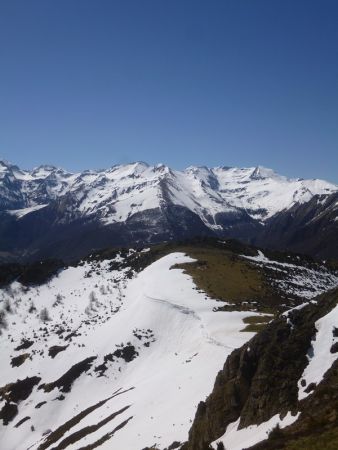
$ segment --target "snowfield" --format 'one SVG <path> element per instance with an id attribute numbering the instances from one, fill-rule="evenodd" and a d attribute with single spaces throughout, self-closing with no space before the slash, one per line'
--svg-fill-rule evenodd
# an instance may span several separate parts
<path id="1" fill-rule="evenodd" d="M 1 292 L 2 309 L 6 310 L 7 328 L 2 329 L 0 387 L 30 377 L 42 378 L 32 387 L 32 393 L 18 403 L 18 413 L 8 425 L 0 425 L 0 447 L 7 450 L 68 449 L 78 450 L 96 442 L 103 449 L 139 450 L 154 445 L 163 450 L 174 441 L 185 441 L 199 402 L 211 392 L 216 375 L 233 349 L 239 347 L 252 337 L 253 333 L 242 332 L 243 318 L 256 314 L 251 312 L 214 312 L 212 308 L 221 306 L 196 288 L 191 278 L 173 265 L 194 261 L 182 253 L 172 253 L 153 263 L 133 278 L 128 268 L 115 269 L 109 260 L 101 262 L 89 262 L 63 270 L 44 285 L 27 288 L 16 282 Z M 22 365 L 13 364 L 13 358 L 24 354 Z M 69 369 L 82 362 L 81 370 L 76 366 L 75 374 Z M 58 351 L 53 358 L 51 348 Z M 113 262 L 118 263 L 122 258 L 118 256 Z M 2 399 L 0 409 L 6 403 Z"/>

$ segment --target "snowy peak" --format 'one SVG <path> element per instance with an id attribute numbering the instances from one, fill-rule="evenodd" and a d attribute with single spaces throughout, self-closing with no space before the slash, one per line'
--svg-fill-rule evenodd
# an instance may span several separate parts
<path id="1" fill-rule="evenodd" d="M 261 180 L 269 178 L 280 178 L 280 176 L 275 172 L 271 169 L 266 168 L 262 166 L 259 166 L 255 167 L 251 175 L 250 174 L 250 179 L 255 180 Z"/>
<path id="2" fill-rule="evenodd" d="M 38 178 L 44 178 L 50 175 L 50 173 L 51 173 L 58 170 L 55 166 L 49 165 L 41 165 L 37 167 L 33 169 L 33 170 L 31 173 L 32 176 Z"/>

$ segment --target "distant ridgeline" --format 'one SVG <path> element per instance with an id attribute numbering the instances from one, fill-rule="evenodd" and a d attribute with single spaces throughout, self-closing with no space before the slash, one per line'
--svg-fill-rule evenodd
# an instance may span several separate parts
<path id="1" fill-rule="evenodd" d="M 100 248 L 138 246 L 185 239 L 194 236 L 211 236 L 221 238 L 236 238 L 262 247 L 306 253 L 319 258 L 338 258 L 338 189 L 336 185 L 320 180 L 289 179 L 265 168 L 191 167 L 183 171 L 175 171 L 164 165 L 150 166 L 141 162 L 116 166 L 106 170 L 88 170 L 81 173 L 73 173 L 51 166 L 42 166 L 30 171 L 23 170 L 6 162 L 0 162 L 0 261 L 33 260 L 48 258 L 71 260 L 85 255 Z"/>

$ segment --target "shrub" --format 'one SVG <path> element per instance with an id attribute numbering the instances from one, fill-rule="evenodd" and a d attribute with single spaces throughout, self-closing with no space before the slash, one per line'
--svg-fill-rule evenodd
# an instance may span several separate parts
<path id="1" fill-rule="evenodd" d="M 44 308 L 40 311 L 40 319 L 42 322 L 46 322 L 51 320 L 50 315 L 49 317 L 49 313 L 46 307 Z"/>
<path id="2" fill-rule="evenodd" d="M 12 313 L 12 309 L 10 299 L 9 301 L 9 297 L 6 297 L 4 301 L 4 308 L 6 312 L 11 313 Z"/>
<path id="3" fill-rule="evenodd" d="M 104 285 L 101 285 L 100 287 L 100 291 L 102 295 L 106 295 L 107 293 L 106 289 Z"/>
<path id="4" fill-rule="evenodd" d="M 32 300 L 28 311 L 30 313 L 36 312 L 35 311 L 37 310 Z"/>
<path id="5" fill-rule="evenodd" d="M 98 304 L 98 301 L 96 296 L 94 292 L 92 290 L 89 295 L 89 304 L 85 309 L 85 313 L 90 316 L 91 312 L 97 312 L 97 310 L 95 306 L 96 305 Z"/>
<path id="6" fill-rule="evenodd" d="M 2 310 L 1 312 L 0 310 L 0 334 L 2 333 L 2 329 L 7 329 L 8 324 L 7 323 L 6 316 L 6 312 Z"/>
<path id="7" fill-rule="evenodd" d="M 97 299 L 95 294 L 92 290 L 89 295 L 89 299 L 91 303 L 95 303 L 97 300 Z"/>
<path id="8" fill-rule="evenodd" d="M 63 297 L 62 295 L 58 293 L 56 296 L 56 299 L 52 306 L 54 307 L 58 306 L 58 305 L 63 303 Z"/>

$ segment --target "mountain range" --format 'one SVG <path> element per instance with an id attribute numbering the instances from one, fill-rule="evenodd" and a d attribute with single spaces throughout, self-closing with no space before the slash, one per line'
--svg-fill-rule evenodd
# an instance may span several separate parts
<path id="1" fill-rule="evenodd" d="M 140 246 L 167 241 L 175 241 L 196 236 L 212 236 L 222 238 L 237 238 L 262 247 L 306 253 L 319 258 L 338 258 L 338 186 L 322 180 L 290 179 L 264 167 L 241 168 L 223 167 L 190 167 L 183 171 L 174 170 L 162 164 L 150 166 L 142 162 L 114 166 L 105 170 L 87 170 L 80 173 L 71 173 L 53 166 L 41 166 L 31 170 L 24 170 L 5 161 L 0 161 L 0 257 L 3 262 L 19 260 L 35 260 L 51 257 L 69 260 L 81 257 L 100 248 L 116 246 Z"/>

